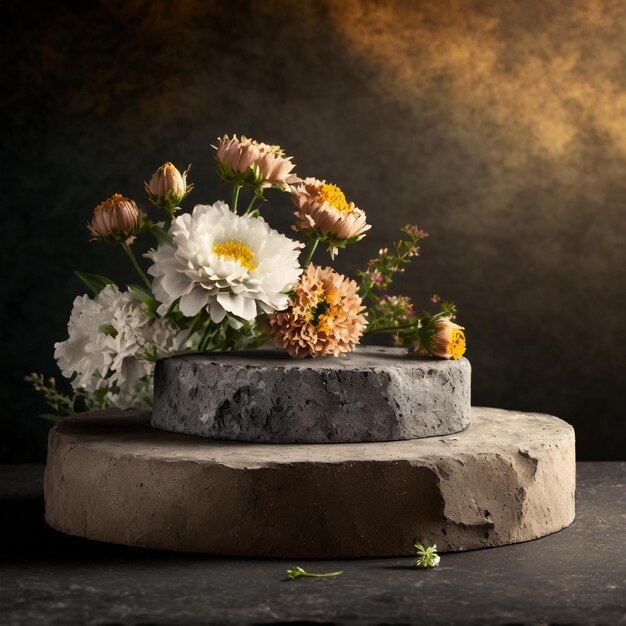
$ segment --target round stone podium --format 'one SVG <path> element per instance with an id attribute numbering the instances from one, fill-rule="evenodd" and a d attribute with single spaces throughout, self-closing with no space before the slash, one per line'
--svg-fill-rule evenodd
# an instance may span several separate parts
<path id="1" fill-rule="evenodd" d="M 364 345 L 344 357 L 320 357 L 313 359 L 292 359 L 285 351 L 261 349 L 230 353 L 183 354 L 160 360 L 156 367 L 152 426 L 166 431 L 197 435 L 215 439 L 271 443 L 335 443 L 403 440 L 458 433 L 470 424 L 471 367 L 468 359 L 448 360 L 418 358 L 407 355 L 406 349 Z"/>
<path id="2" fill-rule="evenodd" d="M 472 425 L 460 434 L 385 443 L 274 445 L 215 440 L 164 432 L 150 427 L 149 416 L 111 411 L 74 416 L 57 423 L 50 434 L 45 483 L 46 520 L 52 527 L 73 535 L 132 546 L 226 555 L 305 558 L 397 556 L 414 554 L 414 540 L 437 545 L 441 551 L 457 551 L 496 546 L 535 539 L 567 527 L 574 519 L 575 466 L 574 430 L 556 417 L 486 408 L 472 408 Z"/>

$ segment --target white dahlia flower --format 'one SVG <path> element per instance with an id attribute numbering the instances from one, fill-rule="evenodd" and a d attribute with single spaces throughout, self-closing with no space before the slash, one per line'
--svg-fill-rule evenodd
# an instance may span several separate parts
<path id="1" fill-rule="evenodd" d="M 72 387 L 92 393 L 107 388 L 107 401 L 114 406 L 126 408 L 144 400 L 150 389 L 145 377 L 151 376 L 156 358 L 178 350 L 184 335 L 163 319 L 151 316 L 147 307 L 128 292 L 121 292 L 116 285 L 108 285 L 93 299 L 86 295 L 78 296 L 74 301 L 68 327 L 69 338 L 55 344 L 55 357 L 64 376 L 71 379 Z"/>
<path id="2" fill-rule="evenodd" d="M 169 231 L 174 245 L 161 244 L 152 256 L 154 265 L 147 272 L 154 277 L 153 294 L 161 304 L 159 311 L 165 311 L 180 298 L 180 312 L 191 318 L 205 308 L 215 323 L 219 323 L 228 315 L 233 326 L 241 325 L 237 318 L 250 321 L 262 312 L 269 313 L 287 308 L 288 298 L 286 294 L 297 281 L 302 271 L 297 260 L 302 245 L 275 231 L 261 218 L 247 215 L 239 216 L 231 212 L 227 204 L 220 201 L 212 205 L 197 205 L 191 214 L 182 214 L 173 221 Z"/>

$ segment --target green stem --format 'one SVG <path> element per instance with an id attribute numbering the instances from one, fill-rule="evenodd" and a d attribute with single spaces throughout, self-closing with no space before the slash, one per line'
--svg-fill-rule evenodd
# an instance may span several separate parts
<path id="1" fill-rule="evenodd" d="M 250 214 L 256 201 L 258 200 L 258 197 L 255 192 L 245 212 L 245 216 L 246 215 Z"/>
<path id="2" fill-rule="evenodd" d="M 188 330 L 189 330 L 188 339 L 191 338 L 202 324 L 205 319 L 204 310 L 198 314 L 196 318 L 192 323 Z"/>
<path id="3" fill-rule="evenodd" d="M 308 248 L 306 254 L 305 260 L 303 264 L 303 268 L 306 268 L 310 263 L 312 259 L 314 253 L 319 243 L 318 239 L 312 241 L 308 244 Z"/>
<path id="4" fill-rule="evenodd" d="M 414 328 L 416 325 L 418 328 L 421 322 L 421 319 L 417 319 L 416 321 L 408 324 L 397 326 L 389 326 L 366 331 L 363 335 L 367 335 L 382 332 L 392 332 L 409 328 Z"/>
<path id="5" fill-rule="evenodd" d="M 151 292 L 152 287 L 150 281 L 140 267 L 136 259 L 134 254 L 126 242 L 122 242 L 121 245 L 131 262 L 137 273 L 140 277 L 143 282 Z"/>
<path id="6" fill-rule="evenodd" d="M 210 320 L 207 320 L 207 324 L 204 331 L 201 339 L 198 346 L 198 351 L 202 352 L 206 350 L 210 337 L 210 333 L 212 329 L 211 326 L 212 325 Z"/>
<path id="7" fill-rule="evenodd" d="M 232 205 L 231 210 L 235 213 L 237 213 L 237 207 L 239 194 L 241 187 L 241 185 L 234 185 L 233 192 L 232 201 Z"/>
<path id="8" fill-rule="evenodd" d="M 332 577 L 340 575 L 344 572 L 342 571 L 338 571 L 336 572 L 324 573 L 316 574 L 307 572 L 301 575 L 308 577 L 320 578 L 321 577 Z"/>

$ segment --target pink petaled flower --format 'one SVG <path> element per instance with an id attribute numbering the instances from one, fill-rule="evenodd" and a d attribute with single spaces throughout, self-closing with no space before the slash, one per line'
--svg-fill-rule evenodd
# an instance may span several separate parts
<path id="1" fill-rule="evenodd" d="M 328 243 L 333 259 L 339 248 L 348 243 L 360 240 L 371 227 L 367 222 L 365 213 L 351 202 L 347 202 L 345 195 L 339 187 L 314 178 L 308 178 L 294 190 L 294 203 L 297 208 L 294 214 L 298 220 L 292 228 L 297 231 L 301 231 Z"/>
<path id="2" fill-rule="evenodd" d="M 428 233 L 414 225 L 410 225 L 412 224 L 406 226 L 405 231 L 409 234 L 413 235 L 416 237 L 422 238 L 426 238 L 428 237 Z"/>
<path id="3" fill-rule="evenodd" d="M 446 358 L 459 359 L 464 353 L 466 349 L 466 339 L 463 331 L 463 327 L 451 321 L 449 317 L 443 316 L 435 316 L 425 320 L 423 326 L 419 332 L 419 339 L 418 344 L 413 348 L 412 352 L 419 356 L 424 356 L 428 355 L 440 358 Z"/>
<path id="4" fill-rule="evenodd" d="M 434 356 L 442 358 L 451 358 L 456 359 L 460 358 L 465 351 L 465 337 L 462 331 L 465 328 L 453 322 L 447 317 L 441 317 L 436 322 L 430 345 L 429 352 Z"/>
<path id="5" fill-rule="evenodd" d="M 285 157 L 283 151 L 279 146 L 266 144 L 243 136 L 239 138 L 235 135 L 231 138 L 226 134 L 218 140 L 216 159 L 218 161 L 220 177 L 227 183 L 245 184 L 257 187 L 266 188 L 276 186 L 288 191 L 301 180 L 292 171 L 295 166 L 290 157 Z"/>
<path id="6" fill-rule="evenodd" d="M 406 296 L 390 295 L 392 296 L 385 296 L 380 299 L 378 305 L 382 313 L 386 315 L 391 316 L 398 322 L 405 322 L 415 316 L 413 305 L 410 298 Z"/>
<path id="7" fill-rule="evenodd" d="M 370 272 L 370 278 L 374 284 L 382 284 L 384 279 L 382 273 L 377 269 Z"/>

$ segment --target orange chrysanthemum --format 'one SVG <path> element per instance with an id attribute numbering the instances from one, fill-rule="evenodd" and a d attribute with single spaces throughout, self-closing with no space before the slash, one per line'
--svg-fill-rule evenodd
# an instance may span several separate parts
<path id="1" fill-rule="evenodd" d="M 366 326 L 365 308 L 359 295 L 356 283 L 328 267 L 320 268 L 311 264 L 302 276 L 289 300 L 289 305 L 286 310 L 274 313 L 268 317 L 269 332 L 273 335 L 276 345 L 285 348 L 292 357 L 340 356 L 354 350 Z"/>

